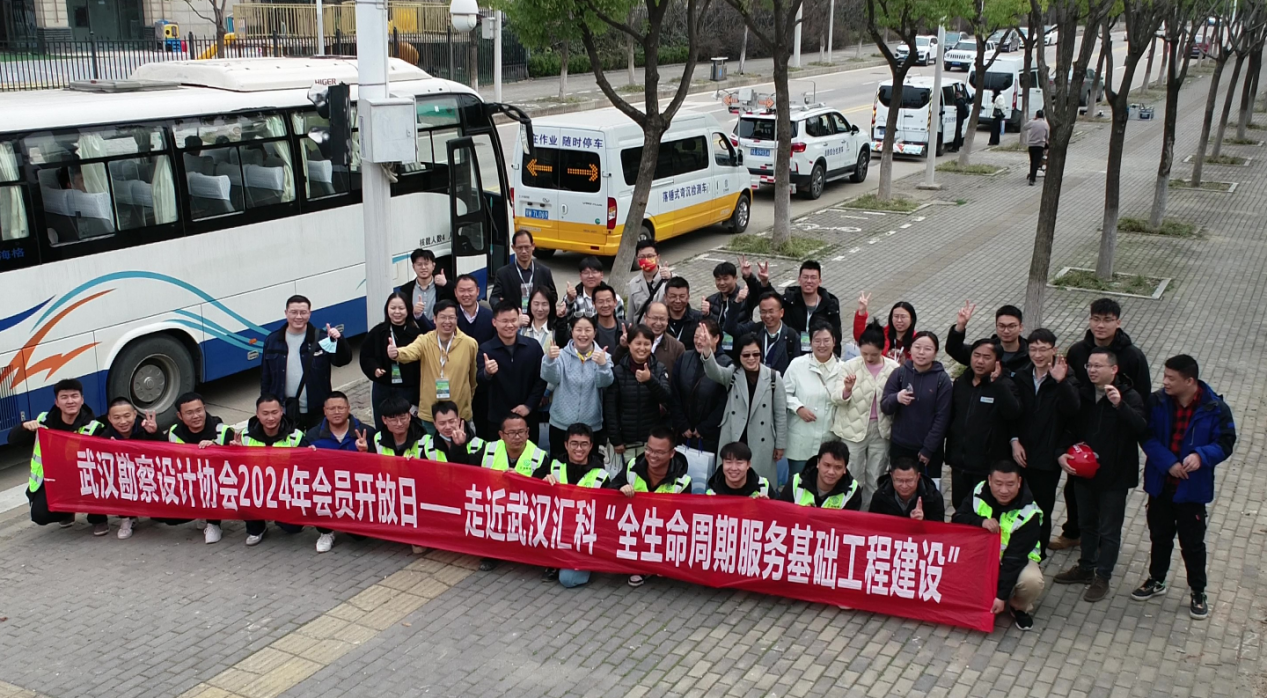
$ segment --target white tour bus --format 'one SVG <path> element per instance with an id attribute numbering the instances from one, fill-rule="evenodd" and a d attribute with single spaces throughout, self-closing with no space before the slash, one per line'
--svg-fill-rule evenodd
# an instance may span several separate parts
<path id="1" fill-rule="evenodd" d="M 517 147 L 512 192 L 516 229 L 530 230 L 542 256 L 561 250 L 613 257 L 618 250 L 643 148 L 643 129 L 615 108 L 566 115 L 540 117 L 531 122 L 536 148 L 532 155 Z M 662 138 L 656 171 L 639 236 L 659 241 L 723 222 L 734 232 L 743 232 L 749 222 L 751 205 L 750 176 L 740 154 L 713 115 L 680 111 Z"/>
<path id="2" fill-rule="evenodd" d="M 49 407 L 57 380 L 80 378 L 88 404 L 99 414 L 112 397 L 128 397 L 141 409 L 170 414 L 176 396 L 200 383 L 258 366 L 264 336 L 283 323 L 285 299 L 298 293 L 313 300 L 313 324 L 341 327 L 347 336 L 362 333 L 380 317 L 366 318 L 360 178 L 355 134 L 351 168 L 334 165 L 307 132 L 324 125 L 306 96 L 315 81 L 349 83 L 356 103 L 356 62 L 344 58 L 263 59 L 153 63 L 137 69 L 132 80 L 74 89 L 0 95 L 0 364 L 0 435 Z M 471 273 L 484 284 L 491 268 L 508 260 L 509 216 L 503 160 L 491 113 L 503 107 L 485 103 L 468 86 L 434 78 L 415 66 L 392 59 L 390 92 L 417 97 L 418 161 L 400 166 L 392 190 L 391 251 L 396 284 L 413 278 L 408 255 L 419 246 L 432 249 L 449 273 Z M 451 241 L 451 215 L 461 214 L 464 234 Z M 467 227 L 474 212 L 480 224 Z"/>

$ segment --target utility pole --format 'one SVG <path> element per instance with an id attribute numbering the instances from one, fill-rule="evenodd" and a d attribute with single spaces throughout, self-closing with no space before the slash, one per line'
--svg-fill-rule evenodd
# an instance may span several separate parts
<path id="1" fill-rule="evenodd" d="M 796 23 L 794 29 L 794 50 L 792 62 L 792 67 L 801 68 L 801 41 L 803 4 L 798 9 L 796 17 Z"/>
<path id="2" fill-rule="evenodd" d="M 316 0 L 316 42 L 315 55 L 320 56 L 324 56 L 324 45 L 323 4 L 322 0 Z"/>
<path id="3" fill-rule="evenodd" d="M 390 204 L 390 183 L 382 166 L 372 162 L 362 162 L 361 170 L 367 321 L 375 317 L 383 300 L 392 290 L 392 273 L 387 231 L 391 229 Z M 388 76 L 388 20 L 386 3 L 381 0 L 356 0 L 358 83 L 358 120 L 362 140 L 376 136 L 368 126 L 372 107 L 368 109 L 370 100 L 385 100 L 389 97 Z M 363 141 L 362 153 L 373 151 Z"/>
<path id="4" fill-rule="evenodd" d="M 937 44 L 932 56 L 934 63 L 934 80 L 930 104 L 930 115 L 928 141 L 926 152 L 925 182 L 918 188 L 935 190 L 941 187 L 935 183 L 936 155 L 936 147 L 941 135 L 943 121 L 941 93 L 943 69 L 943 56 L 945 36 L 944 26 L 939 26 L 937 34 Z"/>
<path id="5" fill-rule="evenodd" d="M 833 63 L 833 41 L 834 19 L 834 4 L 835 0 L 830 0 L 829 7 L 827 49 L 827 63 Z"/>

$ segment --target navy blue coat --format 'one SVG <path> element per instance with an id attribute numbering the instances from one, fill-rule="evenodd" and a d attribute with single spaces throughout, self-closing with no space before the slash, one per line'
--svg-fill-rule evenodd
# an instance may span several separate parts
<path id="1" fill-rule="evenodd" d="M 331 366 L 346 366 L 352 359 L 352 353 L 346 339 L 341 336 L 336 343 L 336 351 L 332 354 L 325 352 L 318 344 L 317 329 L 311 323 L 307 327 L 305 340 L 300 349 L 301 360 L 304 372 L 304 390 L 310 414 L 321 414 L 325 400 L 331 391 Z M 282 399 L 284 404 L 289 399 L 297 396 L 286 395 L 286 376 L 288 347 L 285 336 L 286 324 L 268 335 L 264 342 L 261 369 L 261 393 L 270 393 Z"/>

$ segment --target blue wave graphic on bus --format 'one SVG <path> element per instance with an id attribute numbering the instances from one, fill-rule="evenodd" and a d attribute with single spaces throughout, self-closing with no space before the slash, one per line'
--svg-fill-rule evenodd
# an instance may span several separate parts
<path id="1" fill-rule="evenodd" d="M 20 323 L 25 320 L 51 301 L 52 297 L 28 309 L 6 318 L 0 319 L 0 333 Z"/>
<path id="2" fill-rule="evenodd" d="M 187 320 L 176 319 L 170 322 L 204 332 L 239 348 L 249 351 L 258 351 L 261 347 L 257 345 L 253 345 L 236 334 L 211 321 L 207 320 L 196 314 L 185 310 L 176 310 L 174 313 L 191 319 Z"/>
<path id="3" fill-rule="evenodd" d="M 412 252 L 411 252 L 393 256 L 390 261 L 393 265 L 397 263 L 407 259 L 411 256 Z M 365 286 L 366 282 L 363 278 L 357 287 L 358 290 Z"/>

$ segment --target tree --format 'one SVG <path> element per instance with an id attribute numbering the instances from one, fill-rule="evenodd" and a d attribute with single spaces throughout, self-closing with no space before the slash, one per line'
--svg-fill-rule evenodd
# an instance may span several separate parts
<path id="1" fill-rule="evenodd" d="M 977 49 L 974 61 L 975 80 L 973 101 L 963 143 L 958 156 L 958 164 L 965 167 L 970 164 L 970 158 L 986 93 L 984 89 L 986 70 L 994 63 L 1002 49 L 1002 41 L 986 61 L 986 41 L 994 32 L 1014 26 L 1018 17 L 1024 10 L 1023 0 L 968 0 L 968 5 L 959 7 L 959 14 L 966 19 L 976 40 Z"/>
<path id="2" fill-rule="evenodd" d="M 1112 59 L 1107 60 L 1108 79 L 1104 82 L 1106 99 L 1111 107 L 1110 137 L 1107 154 L 1105 197 L 1100 245 L 1096 268 L 1097 277 L 1106 281 L 1112 280 L 1117 238 L 1117 228 L 1120 210 L 1121 167 L 1129 115 L 1129 99 L 1136 69 L 1151 45 L 1165 13 L 1167 0 L 1122 0 L 1122 17 L 1126 29 L 1127 53 L 1123 60 L 1123 74 L 1115 90 L 1111 77 L 1113 72 Z M 1102 43 L 1102 54 L 1113 55 L 1109 23 L 1105 22 Z M 1094 109 L 1094 97 L 1097 93 L 1094 88 L 1088 102 L 1088 109 Z"/>
<path id="3" fill-rule="evenodd" d="M 1165 55 L 1163 59 L 1166 64 L 1164 79 L 1166 98 L 1163 120 L 1163 135 L 1162 148 L 1155 185 L 1153 206 L 1150 215 L 1150 225 L 1154 228 L 1159 228 L 1164 218 L 1167 202 L 1170 176 L 1173 165 L 1173 155 L 1177 118 L 1177 105 L 1180 88 L 1187 76 L 1194 33 L 1194 28 L 1189 26 L 1196 17 L 1204 18 L 1205 14 L 1193 0 L 1175 0 L 1170 6 L 1165 22 Z"/>
<path id="4" fill-rule="evenodd" d="M 1232 52 L 1231 41 L 1234 27 L 1226 22 L 1221 14 L 1219 20 L 1212 31 L 1207 28 L 1205 36 L 1210 48 L 1208 52 L 1216 63 L 1211 75 L 1201 129 L 1196 152 L 1194 156 L 1191 186 L 1200 187 L 1213 119 L 1213 115 L 1218 96 L 1222 73 Z M 1231 9 L 1221 1 L 1216 11 Z M 1236 26 L 1243 26 L 1240 22 L 1236 22 Z"/>
<path id="5" fill-rule="evenodd" d="M 206 0 L 211 10 L 212 16 L 208 17 L 196 6 L 192 0 L 184 0 L 191 12 L 201 19 L 214 24 L 216 32 L 217 57 L 224 57 L 225 45 L 225 38 L 227 31 L 226 17 L 228 0 Z"/>
<path id="6" fill-rule="evenodd" d="M 580 38 L 575 1 L 571 0 L 495 0 L 493 8 L 501 10 L 521 43 L 530 50 L 556 52 L 560 59 L 559 89 L 558 94 L 560 100 L 566 99 L 570 49 Z M 605 25 L 596 24 L 592 29 L 600 34 L 605 29 Z"/>
<path id="7" fill-rule="evenodd" d="M 742 17 L 746 27 L 769 51 L 773 59 L 773 80 L 775 88 L 776 132 L 777 147 L 775 162 L 775 206 L 772 242 L 777 245 L 787 242 L 791 235 L 790 181 L 791 139 L 790 112 L 791 108 L 788 64 L 794 48 L 793 44 L 798 14 L 801 10 L 803 0 L 763 0 L 771 16 L 762 16 L 754 13 L 754 0 L 726 0 Z"/>
<path id="8" fill-rule="evenodd" d="M 1043 326 L 1043 304 L 1049 273 L 1056 220 L 1068 147 L 1079 112 L 1083 84 L 1096 42 L 1088 37 L 1094 37 L 1111 10 L 1114 0 L 1050 0 L 1049 4 L 1041 0 L 1030 0 L 1031 23 L 1042 27 L 1045 15 L 1049 15 L 1058 32 L 1055 66 L 1048 65 L 1045 51 L 1037 52 L 1039 73 L 1043 88 L 1045 114 L 1050 130 L 1047 164 L 1041 197 L 1033 251 L 1027 284 L 1025 307 L 1026 318 L 1034 326 Z M 1078 31 L 1081 26 L 1086 27 L 1084 40 L 1079 40 Z"/>
<path id="9" fill-rule="evenodd" d="M 1242 92 L 1242 97 L 1239 109 L 1237 129 L 1237 139 L 1246 139 L 1246 130 L 1250 121 L 1255 103 L 1259 76 L 1262 68 L 1264 48 L 1267 44 L 1266 37 L 1260 35 L 1257 42 L 1251 50 L 1248 69 Z"/>
<path id="10" fill-rule="evenodd" d="M 1031 92 L 1034 85 L 1029 82 L 1030 76 L 1034 74 L 1033 63 L 1035 50 L 1045 51 L 1045 37 L 1042 25 L 1035 25 L 1032 16 L 1025 12 L 1025 18 L 1028 23 L 1028 30 L 1024 35 L 1023 47 L 1025 52 L 1023 69 L 1025 76 L 1022 80 L 1023 93 L 1022 98 L 1022 116 L 1021 123 L 1022 129 L 1029 120 L 1031 101 Z"/>
<path id="11" fill-rule="evenodd" d="M 1213 144 L 1212 156 L 1219 157 L 1236 92 L 1237 84 L 1246 60 L 1254 46 L 1260 42 L 1267 14 L 1260 4 L 1242 6 L 1231 27 L 1228 46 L 1236 57 Z M 1247 83 L 1251 82 L 1251 76 L 1247 75 Z M 1194 185 L 1197 178 L 1194 171 Z"/>
<path id="12" fill-rule="evenodd" d="M 865 13 L 868 32 L 889 66 L 892 78 L 892 85 L 883 141 L 877 198 L 883 201 L 890 200 L 892 193 L 892 175 L 893 151 L 905 77 L 918 59 L 916 40 L 919 29 L 927 23 L 938 21 L 943 14 L 939 9 L 939 0 L 866 0 Z M 900 62 L 882 34 L 892 30 L 907 47 L 908 51 L 906 59 Z M 930 132 L 930 148 L 934 146 Z"/>
<path id="13" fill-rule="evenodd" d="M 686 0 L 687 54 L 681 78 L 667 106 L 661 108 L 659 56 L 666 14 L 675 0 L 641 0 L 645 5 L 645 17 L 636 25 L 625 20 L 631 7 L 629 0 L 574 0 L 587 20 L 579 23 L 581 38 L 590 60 L 598 86 L 612 104 L 642 128 L 644 140 L 629 210 L 626 215 L 621 242 L 613 264 L 613 282 L 623 285 L 630 275 L 637 241 L 642 237 L 654 239 L 655 231 L 643 219 L 658 160 L 661 139 L 689 92 L 698 57 L 700 25 L 712 0 Z M 639 110 L 617 92 L 604 69 L 598 49 L 598 29 L 601 25 L 623 34 L 642 48 L 644 57 L 643 109 Z"/>

